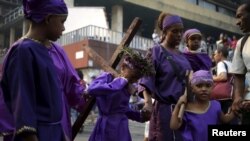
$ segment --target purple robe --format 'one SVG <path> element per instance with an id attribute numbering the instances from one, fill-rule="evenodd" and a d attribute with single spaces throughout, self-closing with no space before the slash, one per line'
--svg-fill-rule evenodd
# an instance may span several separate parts
<path id="1" fill-rule="evenodd" d="M 2 90 L 0 87 L 0 135 L 6 135 L 11 134 L 14 130 L 13 116 L 11 114 L 4 101 Z"/>
<path id="2" fill-rule="evenodd" d="M 183 81 L 178 80 L 177 74 L 181 76 L 185 81 L 185 76 L 186 70 L 191 70 L 191 67 L 188 61 L 182 53 L 175 53 L 168 51 L 170 55 L 179 69 L 175 70 L 171 64 L 166 58 L 166 55 L 163 49 L 159 44 L 150 49 L 152 50 L 148 53 L 150 57 L 151 56 L 154 66 L 156 72 L 156 76 L 142 78 L 140 81 L 140 85 L 144 86 L 148 90 L 152 93 L 155 100 L 153 107 L 153 112 L 150 120 L 149 139 L 151 141 L 160 141 L 173 140 L 173 132 L 170 128 L 171 109 L 171 105 L 176 103 L 179 98 L 184 92 L 184 85 Z M 180 135 L 176 135 L 177 141 L 182 139 L 179 139 Z"/>
<path id="3" fill-rule="evenodd" d="M 204 53 L 194 53 L 187 52 L 183 53 L 185 56 L 189 61 L 194 72 L 198 71 L 199 70 L 208 70 L 208 72 L 211 68 L 212 66 L 212 62 L 211 58 L 206 54 Z"/>
<path id="4" fill-rule="evenodd" d="M 220 124 L 220 113 L 222 112 L 221 109 L 220 103 L 218 101 L 212 100 L 214 101 L 210 101 L 210 104 L 207 110 L 203 113 L 196 113 L 189 111 L 185 111 L 183 117 L 183 122 L 181 127 L 180 130 L 183 137 L 183 141 L 207 141 L 208 139 L 208 125 L 213 125 Z"/>
<path id="5" fill-rule="evenodd" d="M 29 129 L 22 132 L 36 132 L 38 136 L 38 140 L 54 141 L 71 140 L 71 126 L 70 121 L 69 106 L 76 106 L 80 109 L 85 103 L 80 94 L 84 92 L 84 88 L 80 83 L 80 79 L 72 65 L 61 47 L 53 43 L 50 49 L 47 48 L 41 44 L 28 39 L 24 39 L 16 42 L 11 48 L 5 61 L 3 79 L 2 77 L 1 85 L 5 101 L 12 114 L 14 115 L 15 127 L 15 134 L 18 134 L 25 126 Z M 14 140 L 19 140 L 17 135 Z"/>
<path id="6" fill-rule="evenodd" d="M 128 83 L 126 79 L 122 78 L 115 78 L 109 73 L 103 73 L 93 81 L 90 85 L 88 89 L 88 93 L 96 98 L 99 111 L 99 116 L 97 122 L 93 131 L 88 141 L 132 141 L 128 125 L 128 118 L 134 120 L 141 121 L 140 114 L 139 112 L 133 111 L 129 108 L 129 101 L 130 95 L 127 90 L 126 87 Z"/>

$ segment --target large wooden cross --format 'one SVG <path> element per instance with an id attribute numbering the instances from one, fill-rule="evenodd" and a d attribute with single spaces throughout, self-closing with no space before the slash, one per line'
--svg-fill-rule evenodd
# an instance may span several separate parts
<path id="1" fill-rule="evenodd" d="M 138 30 L 140 25 L 141 25 L 142 20 L 137 17 L 136 17 L 131 24 L 121 42 L 115 51 L 110 60 L 108 64 L 98 53 L 97 53 L 91 48 L 87 46 L 84 46 L 86 51 L 88 54 L 93 60 L 95 62 L 99 64 L 103 70 L 110 72 L 116 76 L 118 76 L 118 74 L 116 70 L 115 70 L 121 59 L 123 55 L 123 52 L 120 51 L 125 47 L 128 47 L 134 36 Z M 84 107 L 83 111 L 77 118 L 72 128 L 73 132 L 72 133 L 73 140 L 74 140 L 77 134 L 88 116 L 94 105 L 96 101 L 97 100 L 93 97 L 89 97 Z"/>

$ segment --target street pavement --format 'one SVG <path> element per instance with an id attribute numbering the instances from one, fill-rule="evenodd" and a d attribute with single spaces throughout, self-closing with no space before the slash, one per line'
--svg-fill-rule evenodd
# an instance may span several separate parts
<path id="1" fill-rule="evenodd" d="M 145 123 L 140 123 L 133 121 L 129 121 L 129 125 L 130 131 L 132 137 L 132 141 L 143 141 L 144 137 L 144 129 Z M 91 121 L 87 119 L 85 125 L 84 123 L 84 128 L 83 132 L 79 133 L 78 134 L 75 139 L 74 141 L 88 141 L 88 139 L 94 127 L 94 124 L 90 122 Z M 0 141 L 4 140 L 2 138 L 2 137 L 0 137 Z"/>
<path id="2" fill-rule="evenodd" d="M 132 141 L 143 141 L 144 137 L 144 128 L 145 124 L 144 123 L 140 123 L 133 121 L 129 121 L 129 125 L 130 131 L 132 137 Z M 82 133 L 78 133 L 78 135 L 76 137 L 74 141 L 88 141 L 88 139 L 94 127 L 94 124 L 90 122 L 87 120 L 86 119 L 86 124 L 84 124 L 84 129 Z"/>

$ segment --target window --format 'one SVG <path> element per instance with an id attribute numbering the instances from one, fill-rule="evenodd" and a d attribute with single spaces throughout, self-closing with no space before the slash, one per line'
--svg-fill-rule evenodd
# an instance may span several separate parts
<path id="1" fill-rule="evenodd" d="M 209 9 L 215 11 L 216 11 L 216 6 L 213 4 L 207 2 L 203 0 L 199 0 L 199 6 L 203 7 L 207 9 Z"/>

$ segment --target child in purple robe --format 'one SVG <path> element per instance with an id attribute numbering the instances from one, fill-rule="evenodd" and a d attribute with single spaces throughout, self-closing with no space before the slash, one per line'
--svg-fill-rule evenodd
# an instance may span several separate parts
<path id="1" fill-rule="evenodd" d="M 189 61 L 194 72 L 198 70 L 210 70 L 212 66 L 212 61 L 210 57 L 207 54 L 200 51 L 202 36 L 201 32 L 197 29 L 188 29 L 184 34 L 184 39 L 187 47 L 185 48 L 184 52 L 183 52 L 186 57 Z"/>
<path id="2" fill-rule="evenodd" d="M 1 82 L 1 87 L 3 91 L 4 100 L 14 119 L 14 124 L 13 141 L 20 141 L 70 141 L 72 140 L 71 133 L 71 128 L 69 108 L 74 107 L 79 110 L 81 110 L 85 102 L 82 96 L 85 88 L 80 83 L 80 79 L 68 58 L 62 47 L 54 42 L 60 37 L 65 29 L 64 24 L 67 18 L 68 11 L 66 5 L 63 0 L 23 0 L 24 15 L 30 22 L 29 30 L 27 34 L 12 45 L 4 61 L 3 71 L 3 76 Z"/>
<path id="3" fill-rule="evenodd" d="M 92 96 L 96 97 L 98 109 L 99 109 L 99 116 L 97 122 L 93 131 L 88 141 L 132 141 L 128 125 L 128 119 L 135 120 L 139 122 L 144 122 L 143 116 L 140 112 L 130 109 L 129 104 L 129 100 L 132 93 L 129 93 L 129 86 L 136 82 L 141 77 L 145 75 L 148 76 L 154 73 L 151 68 L 151 63 L 136 53 L 132 53 L 131 50 L 126 56 L 124 60 L 121 65 L 121 70 L 120 77 L 114 77 L 111 73 L 105 72 L 103 73 L 94 80 L 93 81 L 88 88 L 87 92 Z"/>
<path id="4" fill-rule="evenodd" d="M 172 15 L 164 13 L 161 13 L 158 19 L 158 26 L 162 32 L 160 44 L 154 45 L 148 52 L 147 56 L 152 60 L 154 68 L 156 74 L 152 76 L 148 77 L 144 77 L 140 79 L 139 83 L 142 87 L 139 93 L 141 93 L 144 95 L 151 95 L 155 100 L 152 106 L 152 101 L 145 100 L 145 107 L 151 107 L 152 111 L 149 128 L 149 141 L 164 141 L 171 140 L 180 141 L 182 140 L 180 134 L 171 130 L 169 126 L 171 114 L 172 105 L 176 103 L 181 95 L 184 93 L 185 83 L 183 80 L 185 80 L 185 76 L 186 70 L 190 70 L 192 69 L 188 61 L 182 53 L 177 48 L 181 41 L 183 30 L 183 23 L 180 17 L 176 15 Z"/>
<path id="5" fill-rule="evenodd" d="M 185 95 L 181 96 L 174 108 L 171 119 L 170 124 L 170 128 L 174 130 L 178 129 L 181 133 L 184 141 L 208 141 L 208 125 L 214 125 L 222 123 L 220 122 L 226 123 L 230 122 L 235 117 L 233 112 L 231 112 L 224 114 L 222 110 L 219 102 L 214 100 L 210 101 L 210 95 L 213 85 L 213 80 L 211 72 L 204 70 L 201 70 L 194 72 L 190 81 L 191 84 L 192 94 L 194 94 L 194 99 L 188 102 L 187 101 L 187 96 Z M 186 107 L 184 113 L 182 120 L 178 118 L 178 114 L 182 103 L 186 103 Z"/>

